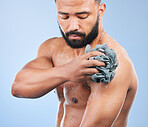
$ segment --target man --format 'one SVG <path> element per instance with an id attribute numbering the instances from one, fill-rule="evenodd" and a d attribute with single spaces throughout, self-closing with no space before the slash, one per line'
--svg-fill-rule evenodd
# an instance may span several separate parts
<path id="1" fill-rule="evenodd" d="M 12 86 L 12 94 L 17 97 L 34 98 L 40 97 L 46 94 L 52 90 L 56 88 L 57 95 L 59 100 L 59 106 L 56 125 L 58 127 L 126 127 L 127 124 L 129 111 L 132 105 L 137 89 L 138 83 L 136 73 L 134 69 L 133 65 L 124 48 L 108 35 L 105 32 L 102 25 L 102 20 L 106 7 L 104 3 L 100 4 L 100 0 L 56 0 L 57 11 L 58 15 L 58 21 L 61 32 L 64 37 L 57 38 L 53 38 L 48 40 L 41 45 L 39 49 L 37 58 L 25 65 L 21 71 L 17 74 L 14 82 Z M 105 66 L 105 62 L 93 59 L 88 59 L 103 54 L 103 53 L 99 51 L 95 51 L 89 52 L 85 54 L 84 52 L 87 44 L 90 44 L 93 49 L 97 44 L 103 45 L 106 41 L 109 47 L 113 49 L 116 53 L 119 64 L 115 71 L 116 73 L 113 79 L 108 84 L 93 82 L 90 76 L 100 71 L 93 67 L 96 66 Z"/>

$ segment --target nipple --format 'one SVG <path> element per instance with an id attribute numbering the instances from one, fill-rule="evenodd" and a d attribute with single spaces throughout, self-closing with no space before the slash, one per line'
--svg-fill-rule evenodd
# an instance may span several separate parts
<path id="1" fill-rule="evenodd" d="M 76 104 L 78 103 L 78 99 L 74 98 L 72 98 L 72 102 Z"/>

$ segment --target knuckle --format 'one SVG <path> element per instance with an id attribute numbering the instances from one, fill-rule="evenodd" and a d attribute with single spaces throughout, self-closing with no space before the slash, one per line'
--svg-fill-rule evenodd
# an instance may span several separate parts
<path id="1" fill-rule="evenodd" d="M 80 69 L 84 67 L 84 61 L 82 61 L 79 63 L 79 68 L 80 66 L 79 70 Z"/>
<path id="2" fill-rule="evenodd" d="M 91 60 L 91 66 L 98 66 L 98 62 L 95 60 Z"/>
<path id="3" fill-rule="evenodd" d="M 103 55 L 103 53 L 99 51 L 93 51 L 88 53 L 88 57 L 94 56 Z"/>
<path id="4" fill-rule="evenodd" d="M 80 69 L 79 74 L 80 76 L 84 74 L 85 73 L 81 70 Z"/>
<path id="5" fill-rule="evenodd" d="M 86 67 L 87 65 L 87 61 L 85 60 L 83 60 L 81 64 L 82 64 L 82 67 Z"/>
<path id="6" fill-rule="evenodd" d="M 90 66 L 105 66 L 105 63 L 103 61 L 95 60 L 90 60 Z"/>
<path id="7" fill-rule="evenodd" d="M 98 61 L 94 60 L 93 61 L 92 63 L 94 67 L 96 65 L 97 66 L 98 65 Z"/>
<path id="8" fill-rule="evenodd" d="M 99 51 L 92 51 L 92 55 L 98 55 Z"/>
<path id="9" fill-rule="evenodd" d="M 87 58 L 91 57 L 93 54 L 94 53 L 91 52 L 87 53 Z"/>

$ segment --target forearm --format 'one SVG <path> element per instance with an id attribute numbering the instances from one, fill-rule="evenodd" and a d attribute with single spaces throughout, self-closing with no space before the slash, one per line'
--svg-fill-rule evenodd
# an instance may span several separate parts
<path id="1" fill-rule="evenodd" d="M 26 69 L 21 70 L 17 75 L 14 82 L 12 86 L 12 94 L 17 97 L 34 98 L 40 97 L 44 95 L 52 90 L 63 83 L 67 81 L 67 79 L 63 72 L 63 68 L 61 67 L 53 67 L 55 68 L 45 69 L 36 69 L 32 68 Z"/>

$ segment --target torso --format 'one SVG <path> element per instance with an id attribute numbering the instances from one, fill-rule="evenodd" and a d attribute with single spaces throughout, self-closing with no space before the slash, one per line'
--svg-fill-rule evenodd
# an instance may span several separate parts
<path id="1" fill-rule="evenodd" d="M 56 88 L 56 92 L 59 100 L 59 107 L 58 111 L 56 127 L 79 127 L 80 124 L 84 113 L 91 90 L 89 86 L 88 81 L 87 80 L 80 83 L 77 83 L 67 82 L 63 84 Z M 64 41 L 63 38 L 56 38 L 54 44 L 55 42 L 55 47 L 61 47 L 57 49 L 54 49 L 54 51 L 52 55 L 52 59 L 54 66 L 59 66 L 66 63 L 70 61 L 75 57 L 79 55 L 83 55 L 84 54 L 84 50 L 85 48 L 81 50 L 80 51 L 77 55 L 74 50 L 68 46 L 67 45 Z M 117 126 L 124 127 L 126 126 L 128 114 L 131 106 L 134 99 L 135 91 L 133 86 L 129 84 L 129 91 L 127 91 L 127 96 L 124 104 L 120 114 L 115 122 L 113 127 L 119 127 Z M 109 47 L 113 48 L 115 51 L 117 55 L 117 59 L 120 57 L 124 57 L 122 56 L 127 55 L 123 48 L 116 42 L 108 36 L 106 36 L 105 41 L 108 43 Z"/>

